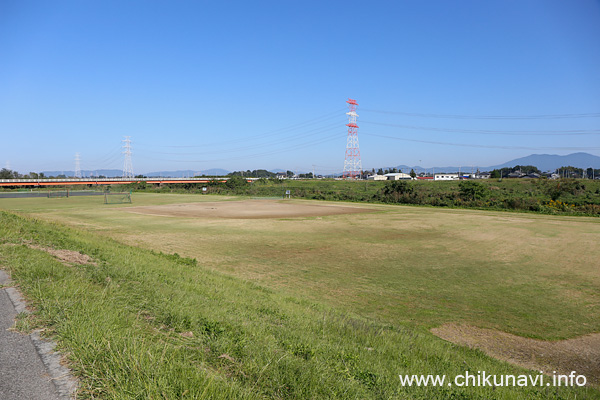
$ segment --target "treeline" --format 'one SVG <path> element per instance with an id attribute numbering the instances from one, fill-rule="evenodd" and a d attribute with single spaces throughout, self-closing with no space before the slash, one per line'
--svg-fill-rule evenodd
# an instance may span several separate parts
<path id="1" fill-rule="evenodd" d="M 5 168 L 0 169 L 0 179 L 54 179 L 58 178 L 59 179 L 64 179 L 68 177 L 64 174 L 60 174 L 56 176 L 47 176 L 43 173 L 30 172 L 27 174 L 21 174 L 16 171 Z M 104 176 L 98 176 L 95 178 L 107 178 Z"/>
<path id="2" fill-rule="evenodd" d="M 530 174 L 534 173 L 542 176 L 542 172 L 537 167 L 530 165 L 520 166 L 522 165 L 517 165 L 513 167 L 508 167 L 497 169 L 490 171 L 490 178 L 496 178 L 507 177 L 511 174 L 518 172 L 525 174 Z"/>
<path id="3" fill-rule="evenodd" d="M 46 178 L 43 173 L 40 174 L 33 172 L 24 175 L 12 170 L 6 168 L 2 168 L 0 171 L 0 179 L 21 179 L 19 178 L 29 179 Z"/>
<path id="4" fill-rule="evenodd" d="M 311 179 L 314 177 L 312 173 L 297 174 L 292 171 L 288 170 L 285 172 L 275 173 L 267 170 L 261 169 L 257 169 L 259 170 L 235 171 L 228 174 L 229 177 L 238 176 L 248 178 L 291 178 L 295 177 L 303 179 Z"/>
<path id="5" fill-rule="evenodd" d="M 547 173 L 545 174 L 535 166 L 529 165 L 517 165 L 513 167 L 507 167 L 499 169 L 495 169 L 490 172 L 490 178 L 495 178 L 493 179 L 510 177 L 511 175 L 516 173 L 524 175 L 535 174 L 539 176 L 548 175 L 552 175 Z M 587 169 L 570 166 L 564 166 L 555 170 L 554 173 L 555 174 L 562 178 L 589 179 L 593 179 L 600 176 L 600 169 L 587 168 Z"/>
<path id="6" fill-rule="evenodd" d="M 412 182 L 402 181 L 389 182 L 378 194 L 377 199 L 386 203 L 429 205 L 434 206 L 505 210 L 530 211 L 551 214 L 574 214 L 600 216 L 600 184 L 596 182 L 589 182 L 572 179 L 546 180 L 532 180 L 496 182 L 492 183 L 466 180 L 444 187 L 433 185 L 416 185 Z"/>

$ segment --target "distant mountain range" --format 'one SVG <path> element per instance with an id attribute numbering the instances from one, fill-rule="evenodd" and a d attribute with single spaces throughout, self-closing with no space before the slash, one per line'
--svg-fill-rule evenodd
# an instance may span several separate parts
<path id="1" fill-rule="evenodd" d="M 570 166 L 581 168 L 600 168 L 600 157 L 587 153 L 580 152 L 562 156 L 546 154 L 533 154 L 525 157 L 519 158 L 497 165 L 484 167 L 480 166 L 439 166 L 426 168 L 419 166 L 397 165 L 396 168 L 405 172 L 409 172 L 412 168 L 416 171 L 431 171 L 432 169 L 436 172 L 456 172 L 460 170 L 468 173 L 473 168 L 482 171 L 490 171 L 496 169 L 507 167 L 513 167 L 517 165 L 532 165 L 543 171 L 553 171 L 561 167 Z M 215 168 L 200 171 L 194 170 L 160 171 L 140 174 L 150 177 L 191 177 L 200 175 L 215 176 L 224 176 L 231 172 L 224 169 Z M 93 176 L 119 177 L 122 176 L 122 170 L 111 169 L 90 171 L 88 170 L 82 170 L 82 176 L 86 177 Z M 74 171 L 42 171 L 47 176 L 56 176 L 61 175 L 70 176 L 74 176 Z M 270 172 L 285 172 L 285 170 L 279 169 L 275 169 Z M 332 175 L 341 175 L 341 170 L 340 173 Z"/>
<path id="2" fill-rule="evenodd" d="M 580 152 L 567 155 L 534 154 L 524 157 L 519 158 L 500 164 L 492 166 L 439 166 L 426 168 L 418 166 L 399 165 L 396 168 L 408 173 L 412 168 L 416 171 L 421 171 L 425 170 L 430 171 L 433 169 L 437 172 L 456 172 L 458 171 L 469 172 L 473 169 L 478 169 L 483 172 L 508 167 L 513 167 L 517 165 L 531 165 L 535 166 L 542 171 L 553 171 L 559 168 L 569 166 L 580 168 L 600 168 L 600 157 L 587 153 Z"/>
<path id="3" fill-rule="evenodd" d="M 507 167 L 513 167 L 516 165 L 531 165 L 535 166 L 542 171 L 552 171 L 562 167 L 571 166 L 579 168 L 600 168 L 600 157 L 587 153 L 579 152 L 563 156 L 544 154 L 533 154 L 525 157 L 514 159 L 506 163 L 486 168 L 489 170 L 497 169 Z"/>

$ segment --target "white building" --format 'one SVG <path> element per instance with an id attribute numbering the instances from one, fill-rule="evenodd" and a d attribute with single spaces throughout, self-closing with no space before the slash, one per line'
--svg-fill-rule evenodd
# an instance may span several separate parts
<path id="1" fill-rule="evenodd" d="M 387 177 L 383 175 L 372 175 L 367 177 L 368 180 L 374 180 L 378 181 L 383 180 L 387 180 Z"/>
<path id="2" fill-rule="evenodd" d="M 455 173 L 438 173 L 434 174 L 434 179 L 435 181 L 448 180 L 459 180 L 459 174 Z"/>
<path id="3" fill-rule="evenodd" d="M 385 176 L 387 180 L 409 180 L 413 179 L 409 174 L 401 173 L 389 173 L 384 175 L 384 178 Z"/>

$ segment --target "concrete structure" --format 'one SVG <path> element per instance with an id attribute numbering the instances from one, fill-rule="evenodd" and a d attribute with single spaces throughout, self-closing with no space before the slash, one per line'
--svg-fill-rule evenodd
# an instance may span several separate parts
<path id="1" fill-rule="evenodd" d="M 387 180 L 412 180 L 412 178 L 409 174 L 401 173 L 389 173 L 384 175 L 385 176 Z"/>
<path id="2" fill-rule="evenodd" d="M 436 181 L 449 180 L 459 180 L 459 174 L 457 173 L 438 173 L 434 174 L 434 180 Z"/>

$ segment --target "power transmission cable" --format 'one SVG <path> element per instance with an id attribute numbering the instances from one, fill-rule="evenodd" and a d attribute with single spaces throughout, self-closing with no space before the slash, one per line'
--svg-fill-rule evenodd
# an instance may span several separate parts
<path id="1" fill-rule="evenodd" d="M 333 130 L 335 128 L 339 128 L 340 124 L 336 123 L 300 133 L 289 138 L 283 138 L 277 141 L 273 141 L 266 144 L 257 144 L 218 151 L 220 153 L 229 153 L 243 151 L 258 148 L 263 148 L 267 146 L 271 146 L 289 142 L 298 138 L 304 138 L 313 136 Z M 147 153 L 155 154 L 176 155 L 194 155 L 213 154 L 217 151 L 193 152 L 188 152 L 184 153 L 178 152 L 160 152 L 148 151 Z"/>
<path id="2" fill-rule="evenodd" d="M 342 108 L 312 119 L 274 130 L 261 134 L 248 136 L 246 140 L 253 142 L 292 131 L 305 128 L 307 126 L 313 125 L 337 118 L 341 120 L 344 115 L 340 113 L 346 109 Z M 220 140 L 217 142 L 200 144 L 172 145 L 158 145 L 162 148 L 199 148 L 197 147 L 205 148 L 211 146 L 216 146 L 231 143 L 239 143 L 244 141 L 236 138 L 230 140 Z M 150 146 L 147 144 L 141 143 L 143 144 L 136 143 L 136 146 Z"/>
<path id="3" fill-rule="evenodd" d="M 498 135 L 521 136 L 565 136 L 588 135 L 600 135 L 600 129 L 580 130 L 568 130 L 528 131 L 511 131 L 493 130 L 471 129 L 441 128 L 427 127 L 395 124 L 367 121 L 362 120 L 361 123 L 392 127 L 415 130 L 443 132 L 464 133 L 475 134 Z"/>
<path id="4" fill-rule="evenodd" d="M 331 141 L 337 139 L 341 138 L 340 134 L 336 134 L 322 140 L 314 142 L 292 147 L 280 149 L 263 153 L 233 157 L 219 159 L 205 160 L 182 160 L 162 159 L 152 158 L 140 156 L 140 158 L 148 159 L 158 161 L 181 162 L 206 162 L 229 161 L 261 157 L 267 156 L 275 154 L 279 154 L 283 152 L 305 148 Z"/>
<path id="5" fill-rule="evenodd" d="M 279 149 L 266 152 L 253 154 L 249 155 L 244 155 L 236 157 L 232 157 L 219 159 L 203 160 L 192 160 L 170 159 L 165 159 L 153 158 L 142 156 L 137 156 L 140 158 L 148 159 L 156 161 L 181 162 L 206 162 L 229 161 L 254 158 L 267 156 L 293 150 L 296 150 L 314 146 L 320 144 L 328 142 L 334 140 L 342 138 L 346 133 L 336 133 L 336 134 L 328 136 L 320 140 L 301 144 Z"/>
<path id="6" fill-rule="evenodd" d="M 95 167 L 99 166 L 101 168 L 88 168 L 91 170 L 95 170 L 99 169 L 106 168 L 106 164 L 111 164 L 117 161 L 122 159 L 122 155 L 121 151 L 122 147 L 120 145 L 114 148 L 105 156 L 90 160 L 88 163 L 89 166 Z"/>
<path id="7" fill-rule="evenodd" d="M 416 113 L 367 109 L 363 108 L 361 112 L 368 112 L 416 117 L 452 119 L 486 119 L 509 120 L 547 119 L 558 119 L 581 118 L 600 118 L 600 113 L 589 113 L 567 114 L 553 114 L 531 115 L 466 115 L 444 114 L 420 113 Z"/>
<path id="8" fill-rule="evenodd" d="M 101 169 L 105 169 L 110 167 L 114 167 L 116 169 L 120 169 L 121 166 L 113 165 L 117 162 L 122 162 L 122 155 L 123 154 L 120 153 L 113 155 L 101 162 L 90 164 L 94 167 L 99 167 L 97 168 L 90 168 L 88 169 L 94 170 Z"/>
<path id="9" fill-rule="evenodd" d="M 401 138 L 392 136 L 361 132 L 361 135 L 373 136 L 396 140 L 420 143 L 433 144 L 440 145 L 464 147 L 482 148 L 503 149 L 533 150 L 572 150 L 576 151 L 581 150 L 598 150 L 600 147 L 542 147 L 544 146 L 536 147 L 514 146 L 483 145 L 467 144 L 446 142 L 432 141 L 413 139 Z"/>

